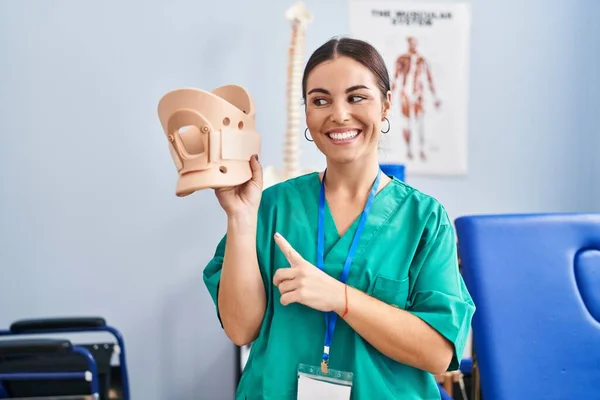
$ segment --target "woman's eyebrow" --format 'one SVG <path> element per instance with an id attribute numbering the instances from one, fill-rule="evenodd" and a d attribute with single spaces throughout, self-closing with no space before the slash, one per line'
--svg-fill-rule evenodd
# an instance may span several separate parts
<path id="1" fill-rule="evenodd" d="M 345 93 L 349 93 L 356 90 L 360 89 L 364 89 L 371 90 L 370 88 L 364 85 L 354 85 L 345 90 Z M 314 88 L 309 91 L 308 94 L 318 93 L 322 93 L 327 95 L 331 95 L 329 91 L 323 88 Z"/>

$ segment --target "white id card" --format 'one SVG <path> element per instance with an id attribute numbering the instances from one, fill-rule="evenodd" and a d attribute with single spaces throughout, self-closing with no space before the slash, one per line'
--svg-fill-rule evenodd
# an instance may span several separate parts
<path id="1" fill-rule="evenodd" d="M 323 374 L 320 367 L 300 364 L 298 368 L 298 389 L 297 400 L 316 400 L 320 399 L 335 400 L 349 400 L 351 395 L 353 376 L 352 372 L 346 372 L 329 369 L 327 374 Z"/>

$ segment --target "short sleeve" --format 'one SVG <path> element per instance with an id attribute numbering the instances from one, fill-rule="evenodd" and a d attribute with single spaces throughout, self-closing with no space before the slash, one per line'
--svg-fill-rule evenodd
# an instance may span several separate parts
<path id="1" fill-rule="evenodd" d="M 457 370 L 461 361 L 475 310 L 475 306 L 459 271 L 455 233 L 453 228 L 444 209 L 440 207 L 428 223 L 426 238 L 423 247 L 419 250 L 411 267 L 410 277 L 413 283 L 409 298 L 407 310 L 427 323 L 453 344 L 454 352 L 448 371 Z"/>
<path id="2" fill-rule="evenodd" d="M 216 313 L 222 328 L 223 328 L 218 306 L 218 292 L 222 269 L 225 251 L 226 235 L 219 241 L 213 256 L 206 266 L 203 273 L 203 280 L 216 308 Z"/>

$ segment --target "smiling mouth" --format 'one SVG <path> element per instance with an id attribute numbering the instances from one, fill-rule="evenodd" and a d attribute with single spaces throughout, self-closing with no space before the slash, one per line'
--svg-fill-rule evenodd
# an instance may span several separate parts
<path id="1" fill-rule="evenodd" d="M 348 142 L 353 140 L 361 134 L 363 132 L 360 130 L 345 130 L 347 131 L 342 131 L 330 132 L 326 134 L 333 142 L 338 143 L 343 143 Z"/>

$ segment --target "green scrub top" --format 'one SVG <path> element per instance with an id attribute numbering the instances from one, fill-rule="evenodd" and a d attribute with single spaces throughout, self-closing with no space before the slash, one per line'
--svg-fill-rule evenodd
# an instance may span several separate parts
<path id="1" fill-rule="evenodd" d="M 394 178 L 375 197 L 349 273 L 347 284 L 385 302 L 418 316 L 454 344 L 454 354 L 449 370 L 458 369 L 475 308 L 458 269 L 455 233 L 444 207 L 433 198 Z M 264 190 L 259 211 L 257 231 L 257 255 L 266 293 L 266 309 L 259 335 L 252 345 L 251 351 L 236 392 L 236 400 L 278 400 L 297 399 L 297 368 L 300 363 L 319 366 L 323 351 L 325 324 L 323 313 L 300 304 L 281 305 L 279 291 L 272 281 L 276 269 L 290 265 L 273 239 L 275 232 L 280 232 L 305 259 L 317 265 L 317 233 L 320 178 L 316 172 L 285 181 Z M 354 373 L 351 400 L 416 399 L 440 399 L 440 393 L 432 373 L 395 361 L 382 354 L 361 337 L 339 317 L 330 350 L 329 368 Z M 325 213 L 325 271 L 338 279 L 340 274 L 360 218 L 339 238 L 330 210 L 326 204 Z M 204 270 L 204 281 L 218 311 L 217 296 L 225 248 L 225 237 L 218 244 L 214 256 Z"/>

